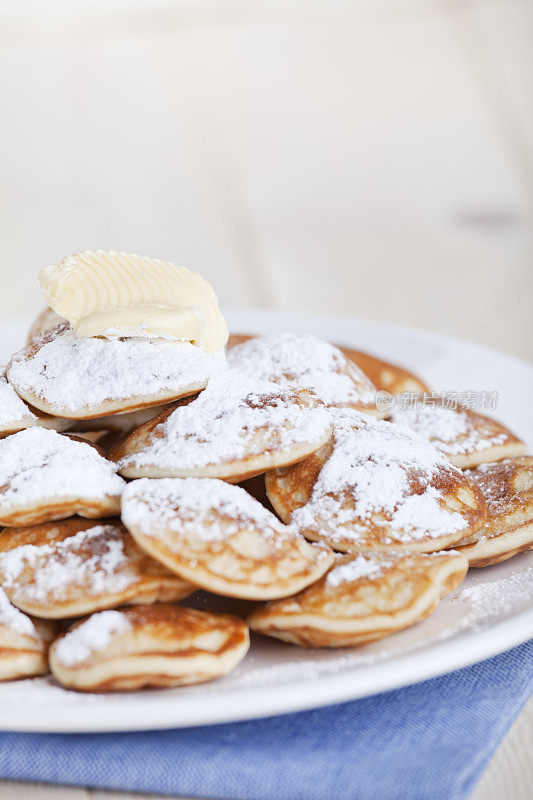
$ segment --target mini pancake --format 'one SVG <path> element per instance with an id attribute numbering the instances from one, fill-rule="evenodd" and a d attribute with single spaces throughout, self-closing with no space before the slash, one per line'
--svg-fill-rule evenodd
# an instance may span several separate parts
<path id="1" fill-rule="evenodd" d="M 334 423 L 334 440 L 309 458 L 289 467 L 270 472 L 266 477 L 267 495 L 282 520 L 292 523 L 306 538 L 324 543 L 341 552 L 355 552 L 373 550 L 405 549 L 416 552 L 429 552 L 451 546 L 460 539 L 477 531 L 486 520 L 486 506 L 480 489 L 430 443 L 402 427 L 347 410 L 332 412 Z"/>
<path id="2" fill-rule="evenodd" d="M 167 687 L 199 683 L 211 680 L 230 672 L 244 657 L 249 647 L 249 636 L 247 627 L 243 620 L 232 616 L 214 614 L 178 606 L 158 604 L 100 612 L 77 624 L 54 642 L 50 650 L 50 665 L 55 678 L 64 686 L 82 691 L 99 692 L 132 690 L 147 686 Z"/>
<path id="3" fill-rule="evenodd" d="M 395 406 L 391 415 L 391 420 L 409 428 L 430 441 L 433 445 L 446 454 L 452 463 L 461 468 L 470 468 L 486 462 L 491 462 L 525 453 L 526 445 L 504 426 L 491 418 L 460 405 L 453 408 L 447 407 L 447 400 L 446 396 L 428 397 L 420 396 L 407 406 Z"/>
<path id="4" fill-rule="evenodd" d="M 31 677 L 48 673 L 48 647 L 54 636 L 55 630 L 54 624 L 42 621 L 34 621 L 12 605 L 4 591 L 0 587 L 0 681 Z"/>
<path id="5" fill-rule="evenodd" d="M 356 350 L 343 346 L 339 346 L 345 356 L 355 363 L 368 377 L 377 389 L 395 395 L 417 392 L 428 392 L 429 388 L 419 377 L 402 367 L 362 351 Z"/>
<path id="6" fill-rule="evenodd" d="M 11 602 L 26 613 L 45 618 L 70 618 L 123 604 L 165 602 L 179 600 L 194 591 L 194 587 L 169 572 L 139 549 L 124 527 L 116 520 L 90 521 L 76 517 L 60 522 L 50 522 L 27 528 L 6 529 L 0 536 L 0 582 Z"/>
<path id="7" fill-rule="evenodd" d="M 335 345 L 340 351 L 362 371 L 375 388 L 393 395 L 409 392 L 428 392 L 429 388 L 419 377 L 404 368 L 392 363 L 378 358 L 370 354 L 341 345 Z M 251 334 L 232 334 L 229 338 L 227 345 L 228 353 L 234 347 L 253 338 Z"/>
<path id="8" fill-rule="evenodd" d="M 28 345 L 36 337 L 48 330 L 67 323 L 67 320 L 58 314 L 51 307 L 46 307 L 35 319 L 30 328 L 27 339 Z"/>
<path id="9" fill-rule="evenodd" d="M 69 420 L 51 416 L 31 407 L 20 398 L 5 377 L 5 369 L 0 366 L 0 438 L 30 427 L 38 426 L 53 429 L 59 431 L 65 431 L 72 427 L 73 423 Z"/>
<path id="10" fill-rule="evenodd" d="M 376 407 L 376 389 L 364 373 L 336 347 L 311 335 L 286 333 L 253 338 L 231 348 L 228 354 L 228 365 L 239 373 L 293 388 L 304 388 L 312 391 L 327 407 L 340 408 L 350 408 L 381 417 Z"/>
<path id="11" fill-rule="evenodd" d="M 336 563 L 324 578 L 291 597 L 272 601 L 251 613 L 248 622 L 251 629 L 304 647 L 343 647 L 365 644 L 395 633 L 427 617 L 436 607 L 440 600 L 460 584 L 468 571 L 468 560 L 456 552 L 426 554 L 391 552 L 337 557 Z"/>
<path id="12" fill-rule="evenodd" d="M 282 523 L 242 488 L 215 479 L 179 479 L 135 480 L 127 486 L 122 499 L 122 520 L 141 548 L 182 578 L 214 593 L 248 599 L 267 599 L 286 596 L 300 590 L 322 576 L 333 563 L 333 552 L 310 544 L 294 530 Z"/>
<path id="13" fill-rule="evenodd" d="M 480 488 L 485 498 L 488 509 L 488 517 L 486 523 L 475 534 L 459 541 L 456 546 L 468 559 L 471 567 L 482 567 L 498 563 L 522 552 L 533 548 L 533 456 L 525 456 L 494 463 L 483 464 L 466 473 Z"/>
<path id="14" fill-rule="evenodd" d="M 116 473 L 116 465 L 105 459 L 95 445 L 53 431 L 35 427 L 12 435 L 0 441 L 0 525 L 13 526 L 24 526 L 68 517 L 77 514 L 84 517 L 97 518 L 118 514 L 120 510 L 120 498 L 125 482 Z"/>
<path id="15" fill-rule="evenodd" d="M 80 337 L 66 324 L 36 337 L 32 342 L 13 356 L 7 368 L 7 377 L 19 395 L 32 405 L 49 414 L 81 420 L 105 416 L 114 413 L 139 410 L 190 395 L 205 387 L 211 374 L 226 365 L 223 353 L 209 353 L 190 343 L 160 339 L 122 338 L 112 339 Z"/>
<path id="16" fill-rule="evenodd" d="M 194 399 L 178 402 L 134 432 L 112 452 L 112 458 L 118 462 L 119 472 L 126 477 L 211 477 L 236 482 L 276 467 L 298 461 L 324 444 L 331 435 L 331 418 L 322 403 L 310 391 L 287 388 L 228 372 L 211 380 L 207 388 Z"/>

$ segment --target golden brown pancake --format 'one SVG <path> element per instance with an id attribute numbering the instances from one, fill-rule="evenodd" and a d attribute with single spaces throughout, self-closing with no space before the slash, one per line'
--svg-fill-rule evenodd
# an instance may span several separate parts
<path id="1" fill-rule="evenodd" d="M 0 441 L 0 525 L 14 526 L 31 525 L 52 520 L 66 518 L 76 514 L 91 518 L 117 515 L 120 510 L 120 497 L 125 483 L 116 473 L 116 465 L 105 459 L 94 445 L 54 431 L 36 427 L 12 435 Z"/>
<path id="2" fill-rule="evenodd" d="M 360 370 L 364 373 L 376 389 L 384 391 L 394 395 L 406 392 L 428 392 L 429 388 L 420 378 L 404 368 L 392 363 L 378 358 L 368 353 L 350 348 L 342 345 L 336 345 L 348 359 L 358 366 Z M 233 347 L 255 337 L 249 334 L 231 334 L 227 344 L 228 353 Z"/>
<path id="3" fill-rule="evenodd" d="M 55 624 L 39 620 L 34 620 L 14 607 L 0 586 L 0 681 L 5 681 L 45 674 L 49 671 L 48 662 L 48 648 L 55 632 Z"/>
<path id="4" fill-rule="evenodd" d="M 406 405 L 394 405 L 391 416 L 391 421 L 405 426 L 427 439 L 447 456 L 457 466 L 464 469 L 474 467 L 482 463 L 496 461 L 525 453 L 526 445 L 507 428 L 492 418 L 460 405 L 449 407 L 449 399 L 445 396 L 422 397 L 414 398 Z"/>
<path id="5" fill-rule="evenodd" d="M 487 522 L 474 534 L 459 541 L 457 546 L 468 559 L 471 567 L 482 567 L 501 562 L 519 553 L 533 548 L 533 456 L 523 456 L 494 463 L 483 464 L 465 473 L 478 485 L 486 500 L 488 511 Z"/>
<path id="6" fill-rule="evenodd" d="M 324 578 L 291 597 L 272 601 L 252 612 L 248 620 L 252 630 L 306 647 L 344 647 L 369 643 L 397 632 L 427 617 L 436 607 L 441 599 L 458 586 L 468 571 L 468 559 L 455 552 L 429 554 L 393 552 L 338 556 L 335 564 Z"/>
<path id="7" fill-rule="evenodd" d="M 14 389 L 8 382 L 5 376 L 5 369 L 0 366 L 0 438 L 31 427 L 38 426 L 63 431 L 70 429 L 73 425 L 72 420 L 50 416 L 30 406 L 18 396 Z"/>
<path id="8" fill-rule="evenodd" d="M 29 330 L 27 341 L 28 344 L 36 337 L 48 330 L 67 323 L 67 320 L 62 317 L 49 307 L 47 307 L 37 316 Z"/>
<path id="9" fill-rule="evenodd" d="M 428 386 L 416 375 L 402 367 L 390 362 L 382 360 L 371 354 L 342 346 L 339 346 L 345 356 L 355 363 L 368 377 L 377 389 L 395 395 L 414 392 L 429 392 Z"/>
<path id="10" fill-rule="evenodd" d="M 196 588 L 175 576 L 140 550 L 118 519 L 90 521 L 75 517 L 61 522 L 49 522 L 27 528 L 6 529 L 0 536 L 0 582 L 11 602 L 26 613 L 45 618 L 72 618 L 124 604 L 139 603 L 168 602 L 178 600 L 191 593 Z"/>
<path id="11" fill-rule="evenodd" d="M 377 416 L 384 416 L 376 407 L 376 389 L 364 373 L 336 347 L 311 335 L 283 333 L 252 338 L 231 348 L 228 353 L 228 363 L 230 368 L 242 374 L 268 381 L 290 388 L 304 388 L 313 392 L 328 408 L 350 408 Z"/>
<path id="12" fill-rule="evenodd" d="M 138 606 L 115 611 L 100 612 L 77 624 L 54 642 L 50 650 L 50 665 L 55 678 L 64 686 L 82 691 L 99 692 L 132 690 L 147 686 L 178 686 L 208 681 L 230 672 L 244 657 L 249 647 L 249 636 L 246 624 L 237 617 L 213 614 L 173 605 Z"/>
<path id="13" fill-rule="evenodd" d="M 331 436 L 331 420 L 328 411 L 310 391 L 285 388 L 228 372 L 210 381 L 208 387 L 194 399 L 178 402 L 134 432 L 111 453 L 118 464 L 119 472 L 126 477 L 200 477 L 221 478 L 230 482 L 237 482 L 275 467 L 295 462 L 322 446 Z"/>
<path id="14" fill-rule="evenodd" d="M 402 427 L 350 411 L 333 411 L 334 425 L 334 440 L 309 458 L 289 467 L 272 471 L 265 477 L 268 498 L 283 521 L 292 523 L 306 538 L 324 543 L 341 552 L 356 552 L 372 550 L 406 549 L 415 552 L 429 552 L 451 546 L 465 536 L 475 532 L 485 521 L 487 512 L 483 497 L 477 485 L 450 463 L 448 459 L 428 442 Z"/>
<path id="15" fill-rule="evenodd" d="M 122 499 L 122 520 L 141 548 L 182 578 L 214 593 L 248 599 L 268 599 L 292 594 L 320 578 L 333 563 L 333 552 L 310 544 L 294 530 L 282 523 L 242 488 L 214 479 L 172 479 L 143 479 L 134 481 L 127 486 Z"/>
<path id="16" fill-rule="evenodd" d="M 225 366 L 225 356 L 221 353 L 208 353 L 191 343 L 156 339 L 112 339 L 79 337 L 67 324 L 43 333 L 13 356 L 7 368 L 7 377 L 19 395 L 32 405 L 48 414 L 80 420 L 101 417 L 120 412 L 131 412 L 194 394 L 205 387 L 210 376 Z"/>

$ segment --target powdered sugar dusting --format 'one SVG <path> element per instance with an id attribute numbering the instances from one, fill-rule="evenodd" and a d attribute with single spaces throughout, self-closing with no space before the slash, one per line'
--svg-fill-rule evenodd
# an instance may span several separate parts
<path id="1" fill-rule="evenodd" d="M 0 367 L 0 429 L 8 429 L 20 425 L 21 428 L 25 427 L 29 427 L 36 424 L 38 418 L 28 407 L 24 401 L 19 397 L 13 388 L 7 381 L 5 374 L 5 367 Z"/>
<path id="2" fill-rule="evenodd" d="M 15 631 L 20 634 L 33 638 L 38 639 L 39 635 L 30 617 L 20 611 L 11 604 L 4 590 L 0 586 L 0 626 L 4 626 Z"/>
<path id="3" fill-rule="evenodd" d="M 359 554 L 355 558 L 348 561 L 344 561 L 331 569 L 326 576 L 326 585 L 330 587 L 337 587 L 342 584 L 355 582 L 365 577 L 375 578 L 382 574 L 392 563 L 390 559 L 370 554 Z"/>
<path id="4" fill-rule="evenodd" d="M 126 456 L 119 463 L 120 469 L 130 466 L 139 467 L 154 464 L 162 468 L 194 469 L 210 465 L 216 465 L 273 450 L 280 452 L 289 451 L 297 445 L 320 443 L 331 427 L 331 419 L 327 409 L 309 396 L 305 405 L 300 401 L 297 391 L 227 371 L 211 379 L 206 389 L 193 401 L 175 409 L 162 425 L 160 438 L 154 438 L 141 452 Z"/>
<path id="5" fill-rule="evenodd" d="M 353 411 L 333 411 L 335 444 L 332 453 L 319 474 L 308 503 L 292 513 L 292 521 L 300 529 L 327 530 L 329 538 L 364 538 L 364 533 L 355 529 L 369 523 L 393 530 L 396 538 L 406 542 L 427 537 L 437 537 L 460 530 L 467 526 L 467 521 L 460 513 L 447 509 L 443 504 L 443 494 L 433 483 L 438 476 L 462 474 L 441 453 L 428 442 L 403 427 L 373 419 Z"/>
<path id="6" fill-rule="evenodd" d="M 456 614 L 460 608 L 466 611 L 463 616 L 465 627 L 485 622 L 488 616 L 494 617 L 503 615 L 510 612 L 517 603 L 531 597 L 533 584 L 533 567 L 527 567 L 521 571 L 501 577 L 495 570 L 483 570 L 487 574 L 487 578 L 476 583 L 465 583 L 454 595 L 452 600 Z"/>
<path id="7" fill-rule="evenodd" d="M 518 463 L 513 459 L 505 459 L 498 462 L 485 463 L 465 472 L 479 487 L 486 501 L 489 512 L 489 519 L 504 514 L 512 513 L 517 507 L 530 504 L 532 492 L 533 470 L 533 464 Z M 520 489 L 515 482 L 520 474 L 524 480 Z M 527 482 L 525 476 L 529 476 Z"/>
<path id="8" fill-rule="evenodd" d="M 116 465 L 102 457 L 96 449 L 88 444 L 73 440 L 52 430 L 35 427 L 13 434 L 0 442 L 0 512 L 39 503 L 52 498 L 75 497 L 81 499 L 103 499 L 107 497 L 119 497 L 125 484 L 124 480 L 116 474 Z"/>
<path id="9" fill-rule="evenodd" d="M 108 401 L 118 401 L 132 398 L 156 396 L 162 392 L 175 392 L 178 396 L 181 389 L 193 385 L 203 385 L 214 372 L 225 367 L 224 353 L 207 353 L 199 347 L 185 342 L 171 342 L 161 339 L 148 340 L 142 338 L 120 339 L 82 338 L 69 328 L 58 330 L 58 335 L 48 341 L 31 357 L 27 357 L 28 347 L 13 356 L 7 371 L 8 380 L 19 390 L 32 393 L 68 414 L 83 413 L 87 408 Z"/>
<path id="10" fill-rule="evenodd" d="M 83 662 L 95 653 L 103 651 L 110 643 L 115 636 L 128 632 L 132 627 L 126 615 L 119 611 L 113 610 L 95 613 L 72 630 L 66 633 L 54 646 L 54 655 L 58 662 L 67 667 L 74 666 Z"/>
<path id="11" fill-rule="evenodd" d="M 340 349 L 311 335 L 287 333 L 252 338 L 234 347 L 228 353 L 229 367 L 243 374 L 269 381 L 285 386 L 307 388 L 314 392 L 326 406 L 375 405 L 375 388 L 365 374 L 354 364 L 347 359 Z"/>
<path id="12" fill-rule="evenodd" d="M 131 482 L 126 488 L 122 501 L 122 518 L 126 526 L 135 529 L 139 528 L 148 536 L 154 525 L 163 525 L 170 530 L 179 532 L 183 530 L 183 523 L 195 522 L 195 535 L 205 541 L 221 540 L 235 534 L 244 526 L 249 525 L 278 540 L 290 532 L 294 535 L 294 531 L 286 526 L 241 487 L 215 479 L 180 478 L 152 479 L 145 478 Z"/>
<path id="13" fill-rule="evenodd" d="M 61 600 L 69 589 L 78 588 L 85 594 L 96 596 L 111 592 L 119 592 L 140 579 L 134 569 L 127 569 L 129 560 L 124 551 L 124 535 L 117 526 L 106 524 L 83 530 L 64 540 L 52 544 L 34 545 L 23 545 L 0 554 L 0 574 L 4 586 L 9 589 L 21 590 L 26 600 L 43 603 L 57 598 Z"/>
<path id="14" fill-rule="evenodd" d="M 490 419 L 485 420 L 480 416 L 473 417 L 468 415 L 465 409 L 457 408 L 448 408 L 439 403 L 417 404 L 410 407 L 400 407 L 394 408 L 391 417 L 392 421 L 398 424 L 404 425 L 430 441 L 443 452 L 452 455 L 466 454 L 482 451 L 496 446 L 505 444 L 509 437 L 505 432 L 494 430 L 494 424 Z"/>

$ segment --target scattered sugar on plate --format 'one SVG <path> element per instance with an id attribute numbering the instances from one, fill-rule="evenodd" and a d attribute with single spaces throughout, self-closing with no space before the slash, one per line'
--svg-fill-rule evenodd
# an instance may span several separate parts
<path id="1" fill-rule="evenodd" d="M 228 352 L 228 362 L 230 367 L 240 373 L 285 386 L 306 388 L 314 392 L 326 406 L 365 405 L 375 406 L 375 387 L 357 365 L 347 359 L 340 349 L 311 335 L 288 333 L 282 333 L 250 339 L 234 347 Z"/>
<path id="2" fill-rule="evenodd" d="M 329 538 L 364 538 L 364 533 L 356 531 L 353 526 L 364 526 L 366 522 L 392 529 L 396 538 L 405 541 L 421 538 L 436 537 L 460 530 L 467 526 L 467 521 L 460 513 L 447 509 L 443 504 L 443 494 L 433 483 L 439 478 L 462 475 L 445 456 L 426 440 L 401 426 L 378 420 L 350 410 L 331 411 L 334 421 L 335 446 L 332 453 L 320 472 L 307 504 L 293 512 L 291 520 L 300 530 L 327 530 Z M 415 479 L 417 483 L 417 493 L 413 493 L 411 483 Z"/>
<path id="3" fill-rule="evenodd" d="M 129 560 L 124 551 L 124 543 L 122 531 L 113 525 L 97 525 L 53 544 L 31 545 L 22 545 L 0 554 L 0 574 L 4 586 L 16 593 L 21 591 L 25 599 L 35 602 L 45 602 L 55 597 L 59 598 L 72 587 L 78 587 L 85 593 L 96 595 L 111 592 L 119 592 L 139 579 L 134 569 L 128 570 Z M 29 580 L 25 574 L 30 569 Z"/>
<path id="4" fill-rule="evenodd" d="M 451 455 L 467 454 L 480 451 L 504 444 L 509 438 L 505 432 L 495 432 L 492 420 L 485 420 L 481 417 L 470 417 L 464 409 L 459 408 L 455 409 L 446 407 L 437 403 L 428 403 L 424 405 L 418 403 L 410 407 L 398 407 L 393 409 L 391 419 L 394 423 L 403 425 L 427 439 L 442 451 Z"/>
<path id="5" fill-rule="evenodd" d="M 4 590 L 0 586 L 0 626 L 4 626 L 15 631 L 20 634 L 36 639 L 40 638 L 31 618 L 19 610 L 11 604 Z"/>
<path id="6" fill-rule="evenodd" d="M 484 571 L 482 578 L 476 583 L 465 582 L 454 594 L 450 601 L 458 611 L 462 610 L 463 628 L 487 622 L 489 618 L 500 617 L 509 612 L 522 600 L 526 600 L 532 596 L 533 590 L 533 567 L 527 567 L 521 571 L 501 577 L 497 568 Z"/>
<path id="7" fill-rule="evenodd" d="M 55 431 L 38 427 L 33 427 L 14 434 L 0 441 L 0 506 L 2 510 L 29 506 L 54 498 L 71 497 L 97 499 L 108 497 L 119 497 L 126 482 L 116 473 L 117 466 L 104 458 L 92 445 L 72 439 Z"/>
<path id="8" fill-rule="evenodd" d="M 54 648 L 55 656 L 60 663 L 67 667 L 71 667 L 83 662 L 99 651 L 103 651 L 110 643 L 115 636 L 128 632 L 133 628 L 126 616 L 121 611 L 111 610 L 93 614 L 89 618 L 67 633 L 57 643 Z"/>
<path id="9" fill-rule="evenodd" d="M 28 358 L 31 346 L 23 349 L 14 355 L 7 369 L 8 380 L 17 388 L 42 398 L 56 407 L 74 415 L 86 408 L 110 400 L 121 400 L 138 397 L 150 397 L 167 391 L 179 393 L 180 388 L 205 383 L 211 374 L 226 367 L 225 355 L 221 353 L 208 353 L 199 347 L 186 342 L 171 342 L 161 339 L 148 340 L 143 338 L 121 339 L 85 338 L 77 336 L 70 328 L 60 329 L 55 337 L 45 342 L 35 354 Z"/>
<path id="10" fill-rule="evenodd" d="M 239 459 L 271 450 L 286 452 L 298 445 L 319 443 L 331 428 L 331 418 L 327 409 L 318 400 L 301 405 L 298 391 L 227 371 L 217 374 L 195 400 L 174 410 L 162 425 L 158 433 L 142 451 L 124 457 L 119 463 L 119 468 L 156 464 L 160 467 L 192 469 Z"/>

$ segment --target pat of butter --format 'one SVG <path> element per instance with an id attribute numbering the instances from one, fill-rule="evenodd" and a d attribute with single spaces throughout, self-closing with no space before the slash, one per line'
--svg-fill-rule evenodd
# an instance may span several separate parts
<path id="1" fill-rule="evenodd" d="M 200 345 L 210 352 L 217 352 L 223 349 L 228 338 L 228 328 L 211 285 L 197 273 L 168 262 L 121 252 L 96 250 L 77 253 L 62 260 L 60 264 L 44 267 L 39 276 L 40 285 L 49 304 L 57 313 L 66 318 L 80 336 L 109 338 L 123 336 L 159 337 L 190 341 Z"/>

